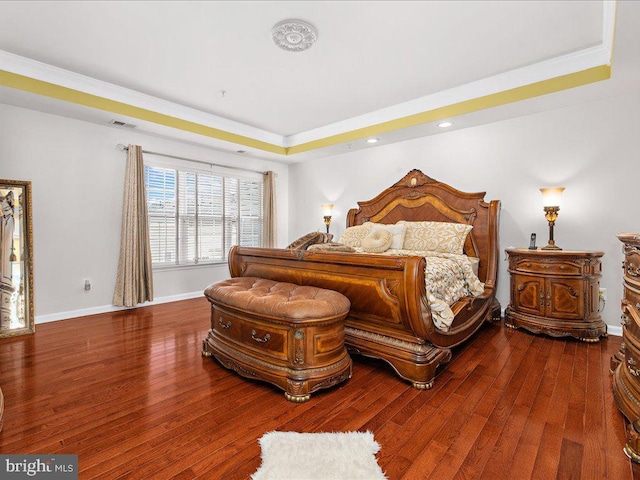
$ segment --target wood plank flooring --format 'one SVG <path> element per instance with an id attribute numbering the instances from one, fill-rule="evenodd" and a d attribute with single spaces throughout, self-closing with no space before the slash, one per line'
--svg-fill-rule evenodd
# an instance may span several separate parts
<path id="1" fill-rule="evenodd" d="M 286 401 L 281 391 L 269 385 L 240 378 L 211 359 L 201 357 L 201 343 L 209 327 L 209 305 L 203 298 L 39 325 L 35 335 L 0 340 L 0 386 L 5 396 L 5 421 L 0 437 L 0 453 L 79 454 L 80 479 L 152 478 L 157 479 L 247 479 L 260 465 L 259 437 L 272 430 L 305 432 L 371 430 L 382 447 L 377 460 L 390 480 L 455 479 L 633 479 L 633 467 L 624 454 L 624 421 L 613 402 L 608 358 L 620 348 L 620 337 L 610 337 L 597 344 L 543 337 L 505 328 L 502 324 L 484 326 L 472 341 L 455 350 L 453 361 L 439 373 L 433 390 L 419 392 L 400 380 L 384 362 L 354 356 L 353 378 L 337 387 L 314 394 L 309 402 L 298 405 Z"/>

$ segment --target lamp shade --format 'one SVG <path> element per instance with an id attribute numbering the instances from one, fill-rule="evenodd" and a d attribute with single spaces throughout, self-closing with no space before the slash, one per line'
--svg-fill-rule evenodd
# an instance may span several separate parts
<path id="1" fill-rule="evenodd" d="M 551 187 L 549 188 L 539 188 L 543 196 L 543 207 L 549 207 L 553 206 L 559 208 L 562 194 L 566 187 Z"/>
<path id="2" fill-rule="evenodd" d="M 332 216 L 332 212 L 334 205 L 332 204 L 323 204 L 322 206 L 323 216 Z"/>

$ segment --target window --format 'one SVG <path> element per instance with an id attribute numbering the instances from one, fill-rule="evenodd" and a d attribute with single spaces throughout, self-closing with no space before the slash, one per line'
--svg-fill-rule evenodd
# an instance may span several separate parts
<path id="1" fill-rule="evenodd" d="M 210 171 L 197 170 L 152 163 L 145 165 L 145 182 L 148 212 L 151 253 L 153 266 L 192 265 L 225 261 L 230 247 L 237 244 L 245 246 L 262 246 L 263 230 L 263 180 L 259 175 L 243 177 L 238 177 Z"/>

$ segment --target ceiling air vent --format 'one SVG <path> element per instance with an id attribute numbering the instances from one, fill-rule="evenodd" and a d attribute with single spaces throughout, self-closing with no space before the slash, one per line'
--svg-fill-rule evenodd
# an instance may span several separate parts
<path id="1" fill-rule="evenodd" d="M 136 128 L 137 126 L 133 124 L 131 124 L 121 121 L 113 119 L 109 121 L 109 123 L 114 125 L 117 126 L 129 128 Z"/>

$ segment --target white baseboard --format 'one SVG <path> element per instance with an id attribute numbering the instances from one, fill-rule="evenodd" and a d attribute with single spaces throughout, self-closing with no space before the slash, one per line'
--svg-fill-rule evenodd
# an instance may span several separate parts
<path id="1" fill-rule="evenodd" d="M 609 335 L 618 336 L 622 336 L 622 327 L 620 326 L 615 326 L 607 325 L 607 331 Z"/>
<path id="2" fill-rule="evenodd" d="M 107 305 L 57 313 L 53 314 L 43 315 L 35 317 L 35 323 L 39 324 L 96 314 L 112 312 L 153 305 L 200 297 L 204 294 L 201 290 L 196 292 L 190 292 L 182 294 L 160 297 L 151 302 L 147 302 L 136 307 L 118 307 L 111 305 Z M 618 336 L 622 336 L 622 326 L 617 326 L 607 325 L 607 331 L 609 335 Z M 504 319 L 504 308 L 501 315 Z"/>
<path id="3" fill-rule="evenodd" d="M 150 302 L 146 302 L 135 307 L 119 307 L 112 305 L 107 305 L 51 314 L 35 316 L 35 324 L 39 324 L 85 316 L 118 311 L 154 305 L 194 298 L 203 297 L 203 291 L 198 291 L 156 298 Z"/>

